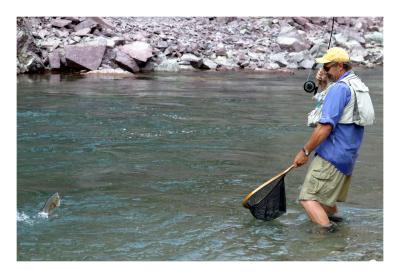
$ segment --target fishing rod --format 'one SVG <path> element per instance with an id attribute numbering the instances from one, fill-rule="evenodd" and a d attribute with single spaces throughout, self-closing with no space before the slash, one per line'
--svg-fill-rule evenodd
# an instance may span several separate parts
<path id="1" fill-rule="evenodd" d="M 312 67 L 310 68 L 309 73 L 307 79 L 308 80 L 304 83 L 303 88 L 307 93 L 314 93 L 314 95 L 316 94 L 318 90 L 318 86 L 316 86 L 315 82 L 310 79 L 311 73 L 316 68 L 317 64 L 318 63 L 314 63 Z M 332 20 L 332 24 L 331 29 L 329 42 L 328 47 L 329 50 L 330 48 L 333 32 L 335 19 L 333 16 Z M 318 47 L 317 51 L 317 55 L 319 52 L 319 50 L 321 46 L 321 43 Z"/>

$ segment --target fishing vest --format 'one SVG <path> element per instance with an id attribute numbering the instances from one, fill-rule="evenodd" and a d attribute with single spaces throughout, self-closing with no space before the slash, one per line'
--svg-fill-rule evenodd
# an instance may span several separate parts
<path id="1" fill-rule="evenodd" d="M 350 72 L 348 75 L 339 81 L 344 83 L 348 85 L 350 89 L 351 93 L 351 99 L 345 107 L 342 115 L 338 123 L 345 124 L 349 124 L 353 123 L 362 126 L 372 125 L 375 118 L 373 105 L 369 93 L 369 89 L 354 72 Z"/>
<path id="2" fill-rule="evenodd" d="M 342 115 L 339 121 L 342 124 L 351 124 L 353 123 L 362 126 L 372 125 L 374 120 L 374 111 L 368 88 L 354 72 L 350 72 L 348 75 L 339 81 L 347 84 L 351 92 L 351 99 L 344 108 Z M 322 112 L 323 104 L 326 96 L 329 91 L 336 83 L 332 83 L 327 89 L 314 96 L 317 101 L 316 107 L 308 114 L 307 125 L 314 128 L 319 122 Z"/>

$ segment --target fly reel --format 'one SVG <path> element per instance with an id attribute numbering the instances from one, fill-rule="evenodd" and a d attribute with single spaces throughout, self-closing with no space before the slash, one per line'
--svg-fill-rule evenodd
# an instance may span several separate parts
<path id="1" fill-rule="evenodd" d="M 315 96 L 316 92 L 317 94 L 318 88 L 315 83 L 316 82 L 310 81 L 312 80 L 307 80 L 304 84 L 303 86 L 304 90 L 308 93 L 314 93 Z"/>

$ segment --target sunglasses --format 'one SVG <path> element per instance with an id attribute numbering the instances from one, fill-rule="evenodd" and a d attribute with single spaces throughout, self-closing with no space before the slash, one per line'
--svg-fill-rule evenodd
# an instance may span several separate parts
<path id="1" fill-rule="evenodd" d="M 323 68 L 326 72 L 330 72 L 329 71 L 332 67 L 336 65 L 336 63 L 332 63 L 334 64 L 331 64 L 329 67 L 326 63 L 323 67 Z"/>

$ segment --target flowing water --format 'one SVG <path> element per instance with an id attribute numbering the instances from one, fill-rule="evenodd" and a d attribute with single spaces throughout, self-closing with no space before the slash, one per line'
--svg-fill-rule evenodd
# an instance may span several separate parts
<path id="1" fill-rule="evenodd" d="M 296 200 L 307 166 L 293 170 L 286 176 L 287 213 L 276 220 L 266 222 L 254 219 L 250 212 L 241 206 L 242 199 L 259 184 L 287 168 L 310 134 L 311 129 L 305 126 L 306 113 L 313 108 L 312 97 L 301 89 L 308 72 L 299 70 L 295 75 L 255 73 L 215 73 L 200 72 L 139 75 L 135 78 L 113 79 L 53 75 L 17 77 L 17 259 L 22 261 L 39 260 L 157 260 L 200 260 L 204 261 L 239 260 L 273 261 L 288 260 L 383 260 L 383 86 L 382 69 L 357 71 L 371 89 L 376 115 L 376 125 L 366 128 L 365 138 L 355 170 L 347 202 L 338 206 L 345 219 L 336 233 L 328 234 L 315 233 L 312 225 Z M 48 219 L 38 214 L 46 199 L 55 192 L 60 192 L 61 204 Z"/>

